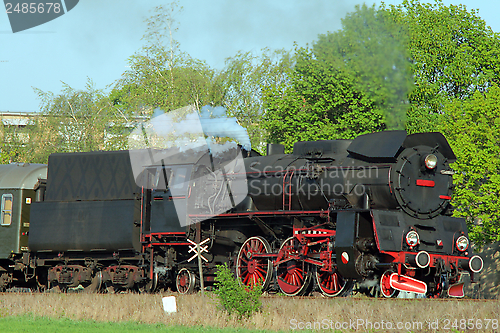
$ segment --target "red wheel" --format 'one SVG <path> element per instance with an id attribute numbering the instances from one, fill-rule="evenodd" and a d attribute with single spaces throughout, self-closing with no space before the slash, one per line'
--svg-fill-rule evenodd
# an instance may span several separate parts
<path id="1" fill-rule="evenodd" d="M 279 251 L 277 261 L 280 262 L 277 266 L 277 277 L 280 290 L 285 294 L 289 296 L 301 296 L 308 293 L 311 280 L 311 272 L 310 265 L 302 260 L 296 259 L 297 251 L 294 247 L 294 243 L 296 240 L 292 237 L 291 237 L 284 241 Z"/>
<path id="2" fill-rule="evenodd" d="M 322 294 L 328 297 L 332 297 L 341 296 L 339 297 L 347 296 L 350 292 L 353 286 L 353 281 L 343 278 L 339 273 L 335 271 L 334 273 L 321 271 L 318 269 L 316 273 L 316 280 L 319 288 Z"/>
<path id="3" fill-rule="evenodd" d="M 272 262 L 266 258 L 255 258 L 254 254 L 267 254 L 271 252 L 271 248 L 267 240 L 262 237 L 250 237 L 245 242 L 240 249 L 237 259 L 236 268 L 236 275 L 244 285 L 252 287 L 259 281 L 261 282 L 263 292 L 269 286 L 272 274 Z"/>
<path id="4" fill-rule="evenodd" d="M 393 289 L 390 285 L 390 276 L 395 272 L 389 271 L 385 271 L 380 280 L 380 291 L 383 296 L 387 298 L 392 298 L 396 297 L 399 293 L 397 290 Z"/>
<path id="5" fill-rule="evenodd" d="M 194 274 L 187 269 L 186 268 L 182 268 L 178 273 L 176 279 L 176 283 L 177 291 L 181 294 L 189 294 L 194 292 L 196 283 L 196 279 Z"/>

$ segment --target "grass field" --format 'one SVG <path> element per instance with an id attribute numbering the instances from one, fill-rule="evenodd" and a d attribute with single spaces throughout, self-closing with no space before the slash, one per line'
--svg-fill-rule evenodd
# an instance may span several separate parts
<path id="1" fill-rule="evenodd" d="M 79 321 L 63 318 L 58 319 L 54 318 L 41 317 L 37 317 L 30 315 L 23 315 L 21 316 L 15 316 L 5 317 L 0 319 L 0 332 L 5 333 L 33 332 L 40 333 L 79 333 L 83 332 L 100 333 L 133 333 L 142 332 L 155 333 L 159 332 L 182 333 L 190 333 L 205 332 L 210 333 L 214 332 L 231 333 L 248 333 L 265 332 L 257 330 L 250 330 L 242 328 L 211 328 L 199 326 L 195 327 L 179 326 L 168 326 L 164 324 L 145 324 L 130 322 L 117 323 L 115 322 L 100 322 L 84 320 Z"/>
<path id="2" fill-rule="evenodd" d="M 235 332 L 237 328 L 241 333 L 247 330 L 286 331 L 305 328 L 326 329 L 331 332 L 342 331 L 404 331 L 452 332 L 469 330 L 485 332 L 499 331 L 500 301 L 441 300 L 417 299 L 410 300 L 398 299 L 392 300 L 361 298 L 352 297 L 348 298 L 326 299 L 319 297 L 297 298 L 277 297 L 263 297 L 263 310 L 249 319 L 239 320 L 218 310 L 214 299 L 197 294 L 177 297 L 178 312 L 173 314 L 165 314 L 162 307 L 162 294 L 150 295 L 142 294 L 53 294 L 5 293 L 0 296 L 0 332 L 7 332 L 17 325 L 18 330 L 10 330 L 14 332 L 60 332 L 85 332 L 154 332 L 158 331 L 187 332 L 204 332 L 210 328 L 215 331 L 223 328 L 225 332 Z"/>

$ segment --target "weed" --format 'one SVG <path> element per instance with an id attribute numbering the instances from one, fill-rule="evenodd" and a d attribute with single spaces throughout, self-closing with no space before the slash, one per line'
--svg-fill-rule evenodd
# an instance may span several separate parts
<path id="1" fill-rule="evenodd" d="M 235 312 L 240 320 L 244 317 L 248 318 L 261 309 L 262 305 L 260 299 L 262 292 L 262 285 L 259 283 L 249 288 L 242 284 L 233 274 L 226 263 L 223 265 L 217 265 L 217 268 L 215 282 L 216 288 L 214 291 L 220 301 L 219 308 L 226 311 L 230 316 Z"/>

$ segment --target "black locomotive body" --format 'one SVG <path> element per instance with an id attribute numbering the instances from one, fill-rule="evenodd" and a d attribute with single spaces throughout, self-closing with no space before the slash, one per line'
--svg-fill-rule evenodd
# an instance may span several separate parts
<path id="1" fill-rule="evenodd" d="M 40 201 L 31 205 L 29 257 L 24 258 L 25 267 L 34 270 L 37 284 L 65 288 L 83 286 L 91 290 L 142 289 L 152 291 L 159 287 L 171 286 L 183 294 L 194 291 L 200 285 L 195 244 L 199 244 L 205 287 L 213 282 L 216 265 L 227 261 L 244 284 L 251 285 L 260 281 L 265 289 L 278 289 L 290 296 L 303 295 L 317 287 L 325 296 L 343 296 L 349 294 L 356 282 L 370 292 L 392 298 L 399 290 L 416 292 L 431 297 L 447 295 L 463 297 L 462 273 L 469 273 L 472 279 L 483 268 L 482 258 L 471 254 L 465 220 L 451 217 L 452 171 L 448 165 L 456 159 L 446 139 L 440 133 L 423 133 L 408 135 L 403 131 L 387 131 L 360 136 L 354 140 L 339 140 L 296 143 L 292 154 L 285 154 L 281 145 L 269 145 L 267 157 L 233 148 L 217 153 L 172 149 L 163 152 L 139 151 L 134 156 L 145 156 L 141 174 L 133 171 L 128 152 L 104 152 L 50 155 L 47 185 L 38 187 Z"/>
<path id="2" fill-rule="evenodd" d="M 343 140 L 296 143 L 292 154 L 283 154 L 279 145 L 271 148 L 279 153 L 245 159 L 250 197 L 255 208 L 247 212 L 236 211 L 218 216 L 242 218 L 246 216 L 254 220 L 261 230 L 240 249 L 236 266 L 237 274 L 247 283 L 269 277 L 269 272 L 275 269 L 277 283 L 283 293 L 290 295 L 303 295 L 315 285 L 327 296 L 343 295 L 349 292 L 353 281 L 365 281 L 361 285 L 372 286 L 371 291 L 379 290 L 383 296 L 392 297 L 400 290 L 435 296 L 441 295 L 462 296 L 461 272 L 469 272 L 473 276 L 483 268 L 482 258 L 471 254 L 465 220 L 451 217 L 452 171 L 448 165 L 455 161 L 455 156 L 445 138 L 439 133 L 421 133 L 407 136 L 404 131 L 387 131 L 361 136 L 352 141 Z M 272 264 L 258 258 L 273 259 Z M 267 241 L 274 241 L 271 247 Z"/>

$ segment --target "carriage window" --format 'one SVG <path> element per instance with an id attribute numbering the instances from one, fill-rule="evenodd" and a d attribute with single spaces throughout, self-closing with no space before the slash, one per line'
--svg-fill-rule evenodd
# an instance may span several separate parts
<path id="1" fill-rule="evenodd" d="M 7 226 L 11 225 L 12 219 L 12 209 L 13 195 L 11 194 L 3 194 L 2 196 L 1 209 L 1 225 L 3 226 Z"/>

